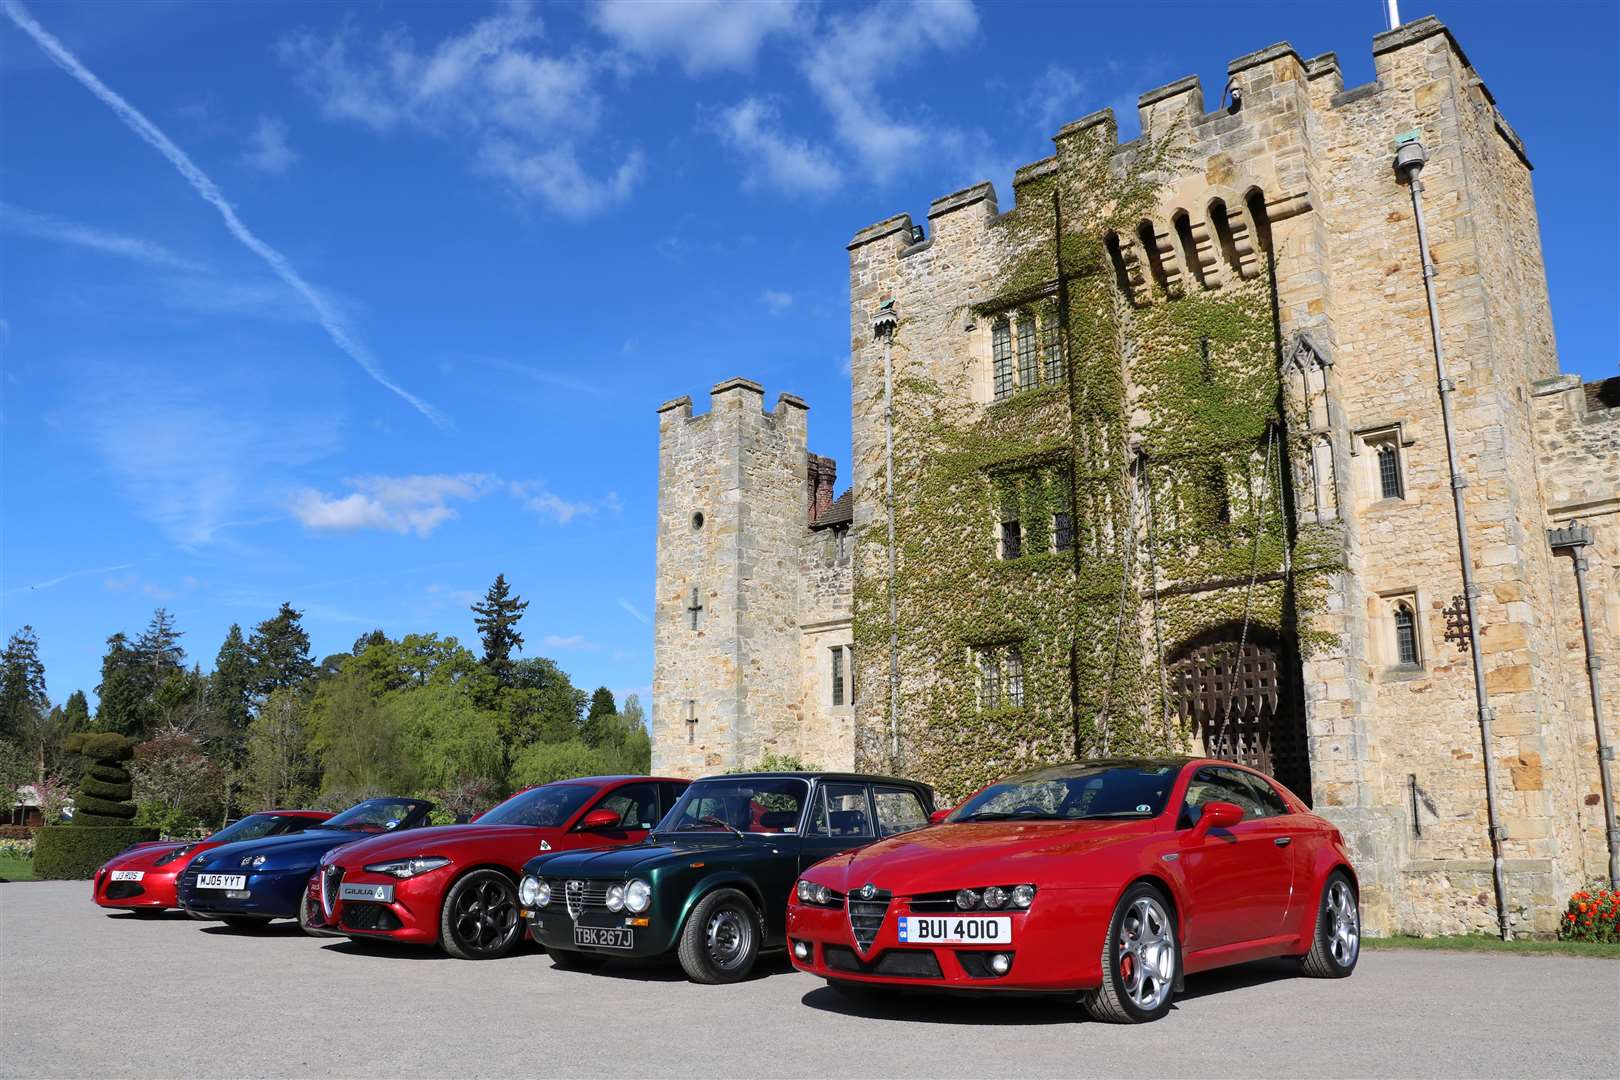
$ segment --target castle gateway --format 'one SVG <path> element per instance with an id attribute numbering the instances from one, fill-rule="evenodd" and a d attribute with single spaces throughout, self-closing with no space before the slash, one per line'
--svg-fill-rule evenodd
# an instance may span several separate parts
<path id="1" fill-rule="evenodd" d="M 738 378 L 714 386 L 704 413 L 683 397 L 661 407 L 653 769 L 695 776 L 790 753 L 822 767 L 896 771 L 934 783 L 946 804 L 986 781 L 1045 761 L 1171 749 L 1207 752 L 1269 769 L 1343 829 L 1356 854 L 1369 929 L 1425 933 L 1497 929 L 1489 805 L 1495 803 L 1507 916 L 1517 931 L 1550 931 L 1570 889 L 1607 874 L 1606 822 L 1587 648 L 1613 671 L 1620 641 L 1620 378 L 1589 385 L 1558 372 L 1527 153 L 1449 31 L 1427 18 L 1374 38 L 1376 82 L 1346 90 L 1333 54 L 1304 60 L 1283 43 L 1231 62 L 1231 93 L 1211 112 L 1194 77 L 1141 96 L 1142 139 L 1120 145 L 1106 110 L 1060 130 L 1053 156 L 1018 170 L 1009 211 L 987 183 L 936 200 L 924 229 L 902 214 L 859 231 L 851 244 L 853 487 L 840 496 L 833 461 L 808 452 L 806 403 Z M 1414 210 L 1413 178 L 1420 179 L 1456 450 L 1453 472 Z M 1620 740 L 1620 680 L 1609 678 L 1598 707 L 1610 744 Z M 1468 620 L 1454 491 L 1471 541 L 1474 621 Z M 1420 175 L 1393 168 L 1401 137 L 1428 155 Z M 1474 664 L 1481 664 L 1490 738 L 1483 741 Z"/>

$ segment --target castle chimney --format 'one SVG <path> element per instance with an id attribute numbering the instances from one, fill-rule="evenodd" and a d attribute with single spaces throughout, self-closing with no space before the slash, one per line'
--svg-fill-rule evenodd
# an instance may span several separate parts
<path id="1" fill-rule="evenodd" d="M 834 499 L 836 480 L 836 463 L 834 459 L 813 454 L 807 454 L 807 499 L 809 524 L 813 525 L 828 512 Z"/>

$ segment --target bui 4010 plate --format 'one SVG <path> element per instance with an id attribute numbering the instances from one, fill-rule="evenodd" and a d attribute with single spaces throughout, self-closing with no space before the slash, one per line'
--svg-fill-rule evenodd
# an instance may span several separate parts
<path id="1" fill-rule="evenodd" d="M 1004 916 L 949 916 L 945 917 L 903 916 L 898 918 L 898 938 L 900 942 L 912 944 L 968 944 L 1011 945 L 1013 935 L 1011 918 Z"/>

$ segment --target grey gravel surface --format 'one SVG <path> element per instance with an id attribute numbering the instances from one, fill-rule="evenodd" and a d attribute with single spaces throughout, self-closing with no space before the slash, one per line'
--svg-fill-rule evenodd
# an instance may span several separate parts
<path id="1" fill-rule="evenodd" d="M 624 965 L 593 974 L 560 971 L 537 949 L 497 962 L 458 962 L 437 952 L 308 938 L 287 922 L 248 934 L 174 915 L 157 919 L 107 915 L 91 904 L 86 883 L 0 883 L 0 1077 L 653 1076 L 661 1077 L 1026 1076 L 1197 1076 L 1612 1077 L 1620 1075 L 1620 963 L 1604 960 L 1425 952 L 1369 952 L 1347 981 L 1299 979 L 1292 965 L 1275 961 L 1192 978 L 1172 1014 L 1154 1025 L 1118 1027 L 1086 1021 L 1069 1002 L 1043 998 L 971 999 L 910 995 L 870 1007 L 851 1005 L 816 980 L 777 963 L 747 983 L 722 987 L 688 985 L 677 968 Z"/>

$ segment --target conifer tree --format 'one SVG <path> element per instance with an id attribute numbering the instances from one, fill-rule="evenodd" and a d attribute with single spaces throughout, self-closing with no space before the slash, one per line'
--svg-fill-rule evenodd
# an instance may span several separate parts
<path id="1" fill-rule="evenodd" d="M 102 660 L 101 681 L 96 688 L 99 700 L 95 726 L 100 730 L 138 736 L 144 732 L 150 711 L 150 696 L 151 686 L 147 671 L 137 650 L 132 648 L 125 634 L 117 631 L 107 639 L 107 650 Z"/>
<path id="2" fill-rule="evenodd" d="M 38 640 L 31 626 L 25 625 L 11 636 L 0 658 L 0 733 L 19 740 L 34 728 L 49 708 L 43 664 L 38 655 Z"/>
<path id="3" fill-rule="evenodd" d="M 250 719 L 250 703 L 255 678 L 253 656 L 238 624 L 232 623 L 217 654 L 213 673 L 210 677 L 209 700 L 211 734 L 225 745 L 233 758 L 240 754 Z"/>
<path id="4" fill-rule="evenodd" d="M 297 689 L 314 675 L 315 665 L 310 653 L 310 643 L 308 635 L 301 625 L 301 613 L 284 601 L 275 616 L 262 622 L 255 627 L 248 645 L 253 664 L 253 689 L 258 696 L 267 697 L 278 689 Z"/>
<path id="5" fill-rule="evenodd" d="M 582 738 L 589 745 L 593 747 L 600 745 L 607 731 L 608 722 L 617 714 L 617 706 L 611 691 L 605 687 L 599 687 L 592 695 L 582 731 Z"/>
<path id="6" fill-rule="evenodd" d="M 521 651 L 524 639 L 516 627 L 529 603 L 511 592 L 503 574 L 498 574 L 481 602 L 474 603 L 470 608 L 476 614 L 475 623 L 484 647 L 482 662 L 503 687 L 510 684 L 514 652 Z"/>

